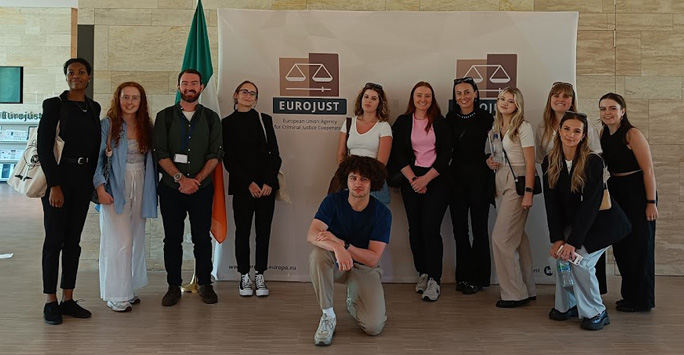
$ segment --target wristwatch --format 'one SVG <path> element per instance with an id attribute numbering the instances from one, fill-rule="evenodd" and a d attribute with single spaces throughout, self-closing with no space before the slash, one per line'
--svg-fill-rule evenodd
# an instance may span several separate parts
<path id="1" fill-rule="evenodd" d="M 528 192 L 533 193 L 533 189 L 529 187 L 525 187 L 525 192 Z"/>
<path id="2" fill-rule="evenodd" d="M 345 241 L 344 245 L 344 249 L 347 250 L 348 250 L 349 246 L 350 248 L 350 243 L 346 241 Z"/>
<path id="3" fill-rule="evenodd" d="M 172 176 L 174 181 L 174 182 L 178 183 L 183 177 L 183 174 L 179 172 L 177 173 Z"/>
<path id="4" fill-rule="evenodd" d="M 418 177 L 414 175 L 411 179 L 412 182 L 416 180 L 417 180 Z"/>

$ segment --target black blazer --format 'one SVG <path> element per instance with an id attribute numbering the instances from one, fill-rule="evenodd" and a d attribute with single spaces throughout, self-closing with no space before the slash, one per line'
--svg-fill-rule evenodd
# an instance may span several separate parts
<path id="1" fill-rule="evenodd" d="M 407 166 L 415 167 L 415 157 L 411 141 L 411 136 L 413 125 L 413 117 L 410 115 L 402 115 L 397 118 L 392 127 L 393 135 L 393 141 L 391 153 L 388 166 L 390 176 L 398 172 L 403 168 Z M 451 159 L 452 149 L 451 132 L 450 127 L 444 118 L 441 116 L 434 120 L 433 124 L 435 135 L 436 155 L 436 159 L 432 166 L 436 170 L 440 173 L 440 176 L 449 176 L 450 172 L 449 163 Z M 403 181 L 409 182 L 405 178 Z"/>
<path id="2" fill-rule="evenodd" d="M 577 248 L 584 246 L 587 251 L 591 253 L 616 243 L 627 235 L 631 230 L 631 224 L 617 202 L 611 197 L 612 209 L 599 211 L 604 192 L 603 177 L 603 161 L 597 154 L 590 154 L 586 163 L 586 181 L 583 191 L 579 193 L 573 193 L 570 189 L 570 178 L 565 161 L 554 189 L 549 188 L 548 177 L 549 156 L 545 157 L 542 164 L 542 168 L 544 172 L 544 195 L 550 239 L 552 243 L 564 239 L 564 229 L 570 226 L 571 230 L 566 242 Z M 571 172 L 576 168 L 573 164 Z"/>
<path id="3" fill-rule="evenodd" d="M 235 111 L 230 115 L 222 120 L 222 124 L 225 153 L 224 161 L 226 169 L 229 173 L 229 194 L 233 194 L 238 190 L 247 191 L 250 184 L 254 182 L 261 187 L 264 183 L 271 186 L 274 191 L 279 189 L 277 177 L 282 162 L 273 126 L 272 117 L 266 114 L 260 114 L 253 109 L 246 113 Z M 259 122 L 263 117 L 263 129 Z M 266 138 L 264 135 L 264 128 L 266 132 Z"/>
<path id="4" fill-rule="evenodd" d="M 68 100 L 67 95 L 69 91 L 65 91 L 58 97 L 54 97 L 44 100 L 42 106 L 43 110 L 38 129 L 37 142 L 37 151 L 41 167 L 45 174 L 48 188 L 62 185 L 66 176 L 67 172 L 61 172 L 53 152 L 56 136 L 57 123 L 60 123 L 60 137 L 65 141 L 64 152 L 69 144 L 69 136 L 77 138 L 79 134 L 90 134 L 97 139 L 97 144 L 93 152 L 79 152 L 79 156 L 90 157 L 94 160 L 89 163 L 94 174 L 97 161 L 101 137 L 101 125 L 99 116 L 101 111 L 101 107 L 98 103 L 87 97 L 85 97 L 88 113 L 95 124 L 97 130 L 92 132 L 80 132 L 81 127 L 75 126 L 70 126 L 68 121 L 69 111 L 69 107 L 65 104 Z M 69 131 L 75 134 L 66 134 Z"/>

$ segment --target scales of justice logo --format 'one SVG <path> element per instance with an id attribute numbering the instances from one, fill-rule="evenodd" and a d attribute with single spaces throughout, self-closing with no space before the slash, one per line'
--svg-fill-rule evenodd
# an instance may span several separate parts
<path id="1" fill-rule="evenodd" d="M 273 107 L 274 113 L 287 114 L 335 115 L 346 115 L 346 99 L 339 97 L 339 55 L 335 53 L 309 53 L 308 58 L 279 58 L 279 88 L 280 97 L 273 97 Z"/>
<path id="2" fill-rule="evenodd" d="M 478 87 L 480 98 L 480 107 L 488 111 L 493 114 L 496 107 L 496 100 L 499 94 L 505 87 L 517 87 L 517 54 L 488 54 L 485 59 L 458 59 L 456 62 L 456 78 L 471 77 Z M 454 104 L 450 102 L 450 105 Z"/>

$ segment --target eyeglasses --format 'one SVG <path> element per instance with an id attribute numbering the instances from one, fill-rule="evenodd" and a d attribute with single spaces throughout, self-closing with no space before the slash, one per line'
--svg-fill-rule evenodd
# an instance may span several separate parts
<path id="1" fill-rule="evenodd" d="M 370 82 L 369 82 L 367 83 L 366 83 L 364 88 L 368 89 L 372 89 L 383 90 L 383 89 L 382 85 Z"/>
<path id="2" fill-rule="evenodd" d="M 587 118 L 587 114 L 583 113 L 576 112 L 572 111 L 567 111 L 564 113 L 564 117 L 574 117 L 576 116 L 581 117 L 585 119 Z"/>
<path id="3" fill-rule="evenodd" d="M 464 82 L 473 84 L 475 83 L 473 78 L 471 77 L 464 77 L 460 78 L 456 78 L 454 81 L 454 85 L 457 85 Z"/>
<path id="4" fill-rule="evenodd" d="M 565 85 L 569 86 L 574 89 L 573 85 L 571 83 L 558 81 L 552 84 L 552 87 L 554 87 L 558 85 Z"/>
<path id="5" fill-rule="evenodd" d="M 253 96 L 251 97 L 256 97 L 257 93 L 258 92 L 252 91 L 250 91 L 246 89 L 241 89 L 240 88 L 239 93 L 246 95 Z"/>

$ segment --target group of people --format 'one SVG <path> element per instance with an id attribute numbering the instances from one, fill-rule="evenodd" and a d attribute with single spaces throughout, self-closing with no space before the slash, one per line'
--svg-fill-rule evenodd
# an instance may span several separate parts
<path id="1" fill-rule="evenodd" d="M 575 287 L 564 287 L 557 281 L 556 302 L 548 317 L 557 321 L 579 316 L 585 329 L 600 329 L 610 322 L 600 296 L 602 287 L 595 273 L 605 250 L 611 245 L 623 279 L 617 311 L 649 311 L 654 305 L 654 241 L 657 199 L 653 165 L 647 140 L 627 119 L 626 103 L 620 95 L 608 93 L 599 101 L 602 129 L 596 128 L 575 106 L 576 96 L 571 83 L 554 83 L 548 95 L 544 117 L 536 133 L 525 118 L 522 92 L 517 88 L 504 88 L 498 95 L 495 117 L 480 107 L 478 87 L 472 77 L 454 79 L 452 108 L 443 116 L 431 84 L 421 81 L 412 88 L 405 113 L 389 125 L 389 104 L 382 85 L 367 82 L 356 97 L 353 116 L 341 126 L 336 159 L 339 166 L 334 176 L 345 189 L 327 195 L 321 204 L 306 236 L 311 245 L 310 273 L 323 314 L 314 338 L 317 345 L 330 345 L 337 321 L 332 306 L 333 282 L 347 283 L 346 308 L 367 334 L 380 334 L 387 318 L 378 262 L 390 238 L 391 219 L 389 186 L 400 188 L 409 227 L 409 240 L 418 281 L 415 289 L 425 301 L 437 301 L 441 291 L 443 245 L 439 227 L 449 208 L 456 245 L 456 291 L 471 295 L 490 285 L 491 268 L 488 220 L 490 204 L 497 207 L 497 217 L 491 237 L 491 249 L 500 287 L 499 308 L 521 307 L 536 298 L 530 247 L 524 226 L 535 194 L 543 187 L 551 244 L 550 255 L 562 261 L 583 261 L 570 265 Z M 254 110 L 260 94 L 254 82 L 240 82 L 233 95 L 235 112 L 221 120 L 217 114 L 197 102 L 203 89 L 201 72 L 188 68 L 178 75 L 180 102 L 161 111 L 152 123 L 143 87 L 134 82 L 123 83 L 115 90 L 106 118 L 99 120 L 100 105 L 84 95 L 92 74 L 91 64 L 80 58 L 72 58 L 63 65 L 69 89 L 58 97 L 45 100 L 38 135 L 39 158 L 48 181 L 48 191 L 42 200 L 46 235 L 43 250 L 44 318 L 49 325 L 62 323 L 62 314 L 85 319 L 92 315 L 73 300 L 80 248 L 79 243 L 89 203 L 95 196 L 100 204 L 100 275 L 101 297 L 113 311 L 129 311 L 139 300 L 135 292 L 147 283 L 144 246 L 145 219 L 156 217 L 158 200 L 164 227 L 164 257 L 168 288 L 161 305 L 174 306 L 180 299 L 182 248 L 185 218 L 189 215 L 200 297 L 206 303 L 218 302 L 211 283 L 211 240 L 209 235 L 213 197 L 212 173 L 222 160 L 229 175 L 229 194 L 233 195 L 236 258 L 240 275 L 238 290 L 241 296 L 267 296 L 269 292 L 264 279 L 281 159 L 271 116 Z M 255 278 L 250 277 L 250 232 L 253 218 L 256 235 Z M 61 160 L 55 160 L 53 148 L 57 134 L 66 141 Z M 60 252 L 62 257 L 62 303 L 58 302 L 56 292 Z M 537 178 L 535 164 L 542 163 L 543 177 Z"/>

